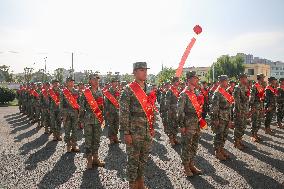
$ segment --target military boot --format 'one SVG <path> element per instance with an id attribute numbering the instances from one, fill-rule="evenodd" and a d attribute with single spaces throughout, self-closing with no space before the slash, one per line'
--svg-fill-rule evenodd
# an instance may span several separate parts
<path id="1" fill-rule="evenodd" d="M 57 134 L 55 133 L 53 133 L 53 141 L 57 141 L 58 139 L 57 138 Z"/>
<path id="2" fill-rule="evenodd" d="M 241 144 L 239 139 L 236 139 L 234 145 L 234 147 L 240 150 L 243 150 L 244 149 L 242 145 Z"/>
<path id="3" fill-rule="evenodd" d="M 80 150 L 77 144 L 77 142 L 72 142 L 72 151 L 75 152 L 80 152 Z"/>
<path id="4" fill-rule="evenodd" d="M 72 145 L 70 141 L 68 142 L 67 143 L 67 152 L 71 152 L 72 150 Z"/>
<path id="5" fill-rule="evenodd" d="M 175 138 L 177 137 L 173 137 L 173 140 L 175 145 L 179 145 L 181 143 Z"/>
<path id="6" fill-rule="evenodd" d="M 195 166 L 194 161 L 190 161 L 189 166 L 190 169 L 193 174 L 202 174 L 202 171 Z"/>
<path id="7" fill-rule="evenodd" d="M 172 136 L 170 136 L 169 139 L 171 145 L 174 146 L 175 144 L 174 140 Z"/>
<path id="8" fill-rule="evenodd" d="M 271 135 L 273 135 L 274 134 L 272 130 L 269 128 L 265 128 L 265 133 Z"/>
<path id="9" fill-rule="evenodd" d="M 57 133 L 56 135 L 57 141 L 62 141 L 62 139 L 61 134 Z"/>
<path id="10" fill-rule="evenodd" d="M 93 166 L 104 167 L 105 166 L 105 162 L 99 159 L 98 155 L 93 155 Z"/>
<path id="11" fill-rule="evenodd" d="M 92 154 L 88 154 L 87 157 L 87 169 L 92 169 L 93 167 L 93 158 Z"/>
<path id="12" fill-rule="evenodd" d="M 187 177 L 189 177 L 193 176 L 193 174 L 189 166 L 189 162 L 186 162 L 182 165 L 184 165 L 184 170 Z"/>
<path id="13" fill-rule="evenodd" d="M 253 142 L 259 142 L 259 138 L 258 138 L 257 134 L 252 134 L 251 139 Z"/>
<path id="14" fill-rule="evenodd" d="M 220 160 L 221 161 L 226 160 L 226 159 L 221 151 L 221 148 L 217 148 L 215 151 L 215 154 L 216 158 Z"/>
<path id="15" fill-rule="evenodd" d="M 147 188 L 144 184 L 144 177 L 138 177 L 136 181 L 137 185 L 137 189 L 147 189 Z"/>
<path id="16" fill-rule="evenodd" d="M 45 127 L 45 131 L 44 134 L 49 134 L 50 133 L 48 127 Z"/>
<path id="17" fill-rule="evenodd" d="M 230 156 L 228 152 L 225 152 L 227 151 L 223 148 L 221 148 L 221 152 L 226 159 L 230 159 Z"/>
<path id="18" fill-rule="evenodd" d="M 278 128 L 281 129 L 283 129 L 284 128 L 281 123 L 280 121 L 278 124 Z"/>

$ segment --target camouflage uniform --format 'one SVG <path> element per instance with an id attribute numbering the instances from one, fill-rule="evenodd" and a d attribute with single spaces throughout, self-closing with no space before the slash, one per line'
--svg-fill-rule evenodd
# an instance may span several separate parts
<path id="1" fill-rule="evenodd" d="M 132 183 L 139 182 L 136 180 L 142 179 L 144 175 L 146 163 L 149 155 L 152 142 L 152 137 L 150 133 L 149 125 L 145 114 L 138 100 L 129 86 L 128 84 L 122 92 L 120 99 L 120 125 L 123 129 L 125 134 L 131 134 L 132 140 L 132 145 L 126 145 L 126 150 L 128 158 L 127 165 L 127 174 L 129 182 Z M 134 64 L 134 70 L 138 68 L 147 68 L 147 64 L 142 62 L 143 63 L 139 62 Z M 150 93 L 150 89 L 145 83 L 145 87 L 143 89 L 147 95 Z"/>
<path id="2" fill-rule="evenodd" d="M 252 135 L 256 135 L 261 126 L 261 122 L 262 123 L 264 118 L 264 114 L 263 109 L 264 111 L 264 105 L 263 100 L 259 98 L 257 89 L 254 84 L 252 88 L 251 87 L 251 92 L 249 102 L 251 108 L 252 114 L 252 119 L 251 117 L 252 123 L 252 131 L 251 129 Z M 264 84 L 265 83 L 261 83 L 262 87 L 265 87 Z"/>
<path id="3" fill-rule="evenodd" d="M 119 111 L 107 97 L 104 97 L 105 107 L 105 114 L 106 124 L 107 124 L 109 128 L 108 133 L 109 138 L 118 142 L 117 140 L 117 136 L 119 127 Z M 119 100 L 119 92 L 117 88 L 110 87 L 108 90 L 112 96 L 118 100 Z"/>
<path id="4" fill-rule="evenodd" d="M 89 155 L 98 156 L 98 152 L 100 144 L 100 139 L 102 132 L 101 125 L 96 116 L 93 112 L 86 98 L 84 93 L 83 93 L 80 100 L 80 118 L 84 119 L 80 121 L 84 123 L 84 131 L 86 155 Z M 103 97 L 102 92 L 101 90 L 95 90 L 90 87 L 93 96 L 96 100 Z M 98 107 L 103 111 L 103 107 L 102 104 Z"/>
<path id="5" fill-rule="evenodd" d="M 175 140 L 178 132 L 177 114 L 177 105 L 178 97 L 176 97 L 174 93 L 173 93 L 171 89 L 169 89 L 166 94 L 165 105 L 165 110 L 167 113 L 168 125 L 167 129 L 167 133 L 170 139 L 171 140 Z M 175 143 L 174 141 L 171 142 Z"/>
<path id="6" fill-rule="evenodd" d="M 276 112 L 276 94 L 275 92 L 270 90 L 271 89 L 266 88 L 265 91 L 265 107 L 266 113 L 264 125 L 265 125 L 265 129 L 269 129 L 272 121 L 272 119 Z M 271 83 L 272 80 L 276 80 L 276 78 L 275 77 L 270 77 L 269 79 Z M 274 89 L 272 85 L 271 87 Z"/>
<path id="7" fill-rule="evenodd" d="M 56 139 L 61 135 L 60 130 L 61 132 L 61 122 L 62 124 L 60 110 L 60 105 L 57 105 L 53 99 L 52 99 L 50 95 L 49 96 L 49 107 L 50 115 L 51 131 L 55 137 Z M 55 95 L 57 95 L 60 100 L 60 95 L 61 93 L 59 88 L 57 89 L 53 87 L 52 88 L 53 92 L 54 90 Z"/>
<path id="8" fill-rule="evenodd" d="M 278 93 L 277 100 L 277 121 L 278 125 L 281 125 L 283 119 L 284 113 L 284 90 L 281 86 L 277 88 Z M 281 83 L 284 79 L 284 78 L 281 78 L 279 82 Z"/>
<path id="9" fill-rule="evenodd" d="M 42 126 L 46 127 L 45 128 L 45 132 L 48 133 L 49 133 L 50 125 L 50 117 L 49 104 L 49 100 L 48 95 L 46 96 L 44 96 L 43 91 L 40 96 L 41 115 L 41 120 Z M 43 90 L 47 90 L 49 89 L 45 89 Z M 45 92 L 48 93 L 48 91 Z"/>
<path id="10" fill-rule="evenodd" d="M 234 108 L 234 121 L 235 125 L 234 132 L 234 138 L 235 142 L 241 140 L 244 134 L 246 127 L 247 123 L 248 125 L 249 106 L 249 101 L 248 90 L 249 90 L 247 86 L 242 84 L 238 84 L 235 88 L 233 93 L 235 101 Z"/>
<path id="11" fill-rule="evenodd" d="M 16 97 L 18 101 L 18 105 L 20 113 L 23 111 L 22 100 L 23 102 L 22 97 L 23 89 L 22 85 L 20 85 L 20 89 L 18 89 L 16 93 Z"/>
<path id="12" fill-rule="evenodd" d="M 184 128 L 186 129 L 186 133 L 182 134 L 181 143 L 182 147 L 181 157 L 183 164 L 193 160 L 195 158 L 197 151 L 200 134 L 199 122 L 195 109 L 190 100 L 185 92 L 182 92 L 178 100 L 177 107 L 178 123 L 180 128 Z"/>
<path id="13" fill-rule="evenodd" d="M 62 91 L 60 98 L 60 112 L 63 118 L 64 129 L 65 131 L 64 141 L 66 142 L 68 146 L 71 144 L 77 145 L 77 130 L 78 124 L 79 110 L 73 108 L 68 101 Z M 70 91 L 74 98 L 78 101 L 79 93 L 75 88 L 72 88 L 71 91 Z M 67 81 L 69 81 L 72 79 L 68 78 L 67 77 Z"/>
<path id="14" fill-rule="evenodd" d="M 169 89 L 165 89 L 161 92 L 160 107 L 160 113 L 162 120 L 163 125 L 164 127 L 164 131 L 167 135 L 169 134 L 168 127 L 168 118 L 165 104 L 166 98 L 166 94 L 168 90 Z"/>
<path id="15" fill-rule="evenodd" d="M 228 127 L 231 117 L 231 105 L 221 93 L 217 90 L 215 90 L 215 91 L 212 98 L 212 103 L 210 107 L 210 112 L 212 124 L 212 129 L 215 135 L 214 136 L 214 149 L 216 150 L 224 148 L 225 143 L 227 139 L 228 133 L 229 128 Z M 218 125 L 214 125 L 214 121 L 218 121 Z M 225 79 L 225 76 L 220 76 L 220 79 Z"/>

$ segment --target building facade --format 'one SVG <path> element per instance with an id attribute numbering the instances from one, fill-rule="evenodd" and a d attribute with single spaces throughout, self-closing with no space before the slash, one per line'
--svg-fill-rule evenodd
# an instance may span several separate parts
<path id="1" fill-rule="evenodd" d="M 195 71 L 200 78 L 201 81 L 207 81 L 207 76 L 210 69 L 210 67 L 188 67 L 183 69 L 183 73 L 185 73 L 189 71 Z"/>
<path id="2" fill-rule="evenodd" d="M 248 76 L 248 79 L 251 80 L 257 81 L 257 74 L 263 73 L 266 77 L 265 76 L 265 81 L 267 81 L 271 74 L 270 70 L 270 68 L 271 70 L 270 65 L 266 64 L 252 63 L 254 64 L 244 64 L 245 68 L 245 72 Z"/>

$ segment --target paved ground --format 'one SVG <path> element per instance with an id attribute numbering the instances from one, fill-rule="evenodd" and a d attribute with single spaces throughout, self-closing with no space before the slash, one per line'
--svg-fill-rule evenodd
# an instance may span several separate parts
<path id="1" fill-rule="evenodd" d="M 106 167 L 97 169 L 92 171 L 85 171 L 85 167 L 86 161 L 83 157 L 83 153 L 71 154 L 65 153 L 65 144 L 62 142 L 56 142 L 52 141 L 52 137 L 43 134 L 43 129 L 38 131 L 35 126 L 30 124 L 24 116 L 18 113 L 17 107 L 0 107 L 0 188 L 116 188 L 127 188 L 128 185 L 125 178 L 126 157 L 124 144 L 113 146 L 109 146 L 106 137 L 106 130 L 105 128 L 99 155 L 106 161 Z M 231 154 L 232 159 L 226 162 L 220 162 L 213 156 L 212 135 L 210 129 L 202 133 L 197 160 L 199 167 L 203 169 L 205 173 L 201 176 L 196 176 L 192 178 L 186 178 L 183 172 L 180 157 L 180 147 L 173 148 L 167 143 L 167 139 L 161 127 L 157 124 L 157 129 L 156 136 L 148 164 L 146 178 L 146 183 L 149 188 L 159 188 L 163 189 L 170 188 L 196 188 L 200 189 L 215 188 L 263 188 L 267 189 L 284 188 L 284 130 L 278 130 L 273 127 L 277 133 L 273 136 L 267 136 L 261 129 L 260 134 L 265 140 L 260 144 L 252 144 L 247 135 L 245 137 L 246 143 L 249 148 L 242 152 L 233 148 L 232 139 L 232 133 L 230 133 L 226 147 Z M 80 147 L 83 152 L 83 138 L 80 142 Z"/>

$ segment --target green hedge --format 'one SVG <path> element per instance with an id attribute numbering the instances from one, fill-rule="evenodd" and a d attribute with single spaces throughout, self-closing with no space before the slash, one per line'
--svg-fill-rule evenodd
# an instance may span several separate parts
<path id="1" fill-rule="evenodd" d="M 4 87 L 0 87 L 0 104 L 4 104 L 10 102 L 14 100 L 16 96 L 16 92 L 10 89 Z"/>

